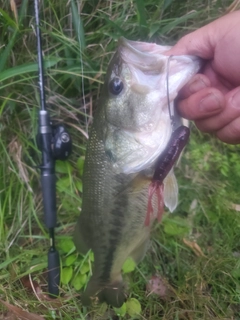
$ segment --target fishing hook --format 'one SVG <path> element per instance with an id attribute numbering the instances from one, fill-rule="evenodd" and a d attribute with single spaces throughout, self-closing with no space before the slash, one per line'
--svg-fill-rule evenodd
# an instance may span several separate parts
<path id="1" fill-rule="evenodd" d="M 167 64 L 167 69 L 166 80 L 167 96 L 167 100 L 169 116 L 171 121 L 172 130 L 174 131 L 175 127 L 175 116 L 174 107 L 172 103 L 172 109 L 171 106 L 169 94 L 169 74 L 170 60 L 172 59 L 173 55 L 171 55 L 168 57 Z"/>

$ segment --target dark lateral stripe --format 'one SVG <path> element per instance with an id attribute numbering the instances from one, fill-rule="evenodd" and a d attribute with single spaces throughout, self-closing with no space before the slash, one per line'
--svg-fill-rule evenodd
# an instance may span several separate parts
<path id="1" fill-rule="evenodd" d="M 110 275 L 116 250 L 122 239 L 122 232 L 124 225 L 124 218 L 125 214 L 128 204 L 128 196 L 127 194 L 123 192 L 118 192 L 122 190 L 122 185 L 120 184 L 116 191 L 117 191 L 118 197 L 117 195 L 114 201 L 114 207 L 111 212 L 112 222 L 112 227 L 109 231 L 109 241 L 108 250 L 105 257 L 103 266 L 103 270 L 102 274 L 100 278 L 103 282 L 111 280 L 110 279 Z"/>

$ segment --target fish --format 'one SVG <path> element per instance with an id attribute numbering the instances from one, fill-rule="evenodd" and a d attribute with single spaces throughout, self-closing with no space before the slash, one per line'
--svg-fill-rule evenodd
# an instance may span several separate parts
<path id="1" fill-rule="evenodd" d="M 121 271 L 123 265 L 127 258 L 131 257 L 137 264 L 143 259 L 148 248 L 151 228 L 155 220 L 161 221 L 164 204 L 171 212 L 176 208 L 178 200 L 178 188 L 176 179 L 173 172 L 173 167 L 188 139 L 189 129 L 182 125 L 182 121 L 174 107 L 174 101 L 180 89 L 197 73 L 201 66 L 200 58 L 193 56 L 168 56 L 163 54 L 172 47 L 150 43 L 128 40 L 120 37 L 117 49 L 109 65 L 101 92 L 98 106 L 94 117 L 86 152 L 83 177 L 82 209 L 74 230 L 74 242 L 78 251 L 85 255 L 91 248 L 94 254 L 94 263 L 92 275 L 82 296 L 82 302 L 85 306 L 97 302 L 104 302 L 115 307 L 120 307 L 126 299 L 125 287 Z"/>

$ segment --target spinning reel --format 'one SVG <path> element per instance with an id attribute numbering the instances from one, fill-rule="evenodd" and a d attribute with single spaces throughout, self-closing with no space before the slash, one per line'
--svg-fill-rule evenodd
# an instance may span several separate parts
<path id="1" fill-rule="evenodd" d="M 50 120 L 51 134 L 51 141 L 52 155 L 55 161 L 56 160 L 67 160 L 70 155 L 72 151 L 72 141 L 70 136 L 67 130 L 63 124 L 57 124 L 53 125 Z M 41 138 L 41 133 L 38 133 L 36 138 L 37 140 L 37 145 L 40 151 L 44 150 L 43 149 L 43 142 Z M 41 112 L 40 114 L 40 118 L 42 116 Z M 40 122 L 45 120 L 42 119 Z"/>

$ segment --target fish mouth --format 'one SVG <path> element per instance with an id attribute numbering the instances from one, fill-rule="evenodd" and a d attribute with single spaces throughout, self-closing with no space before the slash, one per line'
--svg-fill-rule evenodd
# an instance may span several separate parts
<path id="1" fill-rule="evenodd" d="M 120 53 L 122 60 L 128 64 L 132 65 L 143 71 L 149 72 L 158 73 L 163 71 L 164 65 L 162 58 L 163 53 L 171 48 L 167 46 L 163 47 L 158 45 L 154 43 L 143 43 L 141 42 L 128 40 L 122 37 L 118 40 L 118 49 Z"/>
<path id="2" fill-rule="evenodd" d="M 163 61 L 163 55 L 166 61 L 167 56 L 164 54 L 173 47 L 171 46 L 165 46 L 159 45 L 155 43 L 149 43 L 129 40 L 121 36 L 118 41 L 118 45 L 122 59 L 126 62 L 134 65 L 142 70 L 150 71 L 151 70 L 155 70 L 156 72 L 163 71 L 164 64 Z M 196 68 L 200 69 L 203 63 L 202 59 L 196 56 L 190 55 L 174 55 L 170 56 L 173 61 L 176 58 L 178 62 L 185 63 L 192 63 L 199 66 Z"/>
<path id="3" fill-rule="evenodd" d="M 123 37 L 120 37 L 118 41 L 118 45 L 127 48 L 133 52 L 142 56 L 140 57 L 145 57 L 149 55 L 156 54 L 162 54 L 166 51 L 167 51 L 172 47 L 170 46 L 162 46 L 158 45 L 155 43 L 150 43 L 135 41 L 129 40 Z"/>
<path id="4" fill-rule="evenodd" d="M 168 56 L 164 54 L 172 47 L 170 46 L 164 46 L 153 43 L 134 41 L 128 40 L 122 37 L 120 37 L 118 45 L 118 53 L 121 58 L 121 62 L 127 66 L 131 73 L 132 78 L 131 85 L 132 90 L 139 93 L 142 92 L 147 93 L 153 90 L 161 90 L 166 89 L 166 77 L 168 76 L 170 89 L 169 94 L 172 101 L 176 96 L 176 92 L 178 92 L 180 88 L 184 86 L 191 77 L 199 71 L 202 65 L 202 59 L 196 56 L 187 55 L 173 56 Z M 172 96 L 171 92 L 175 92 Z"/>

